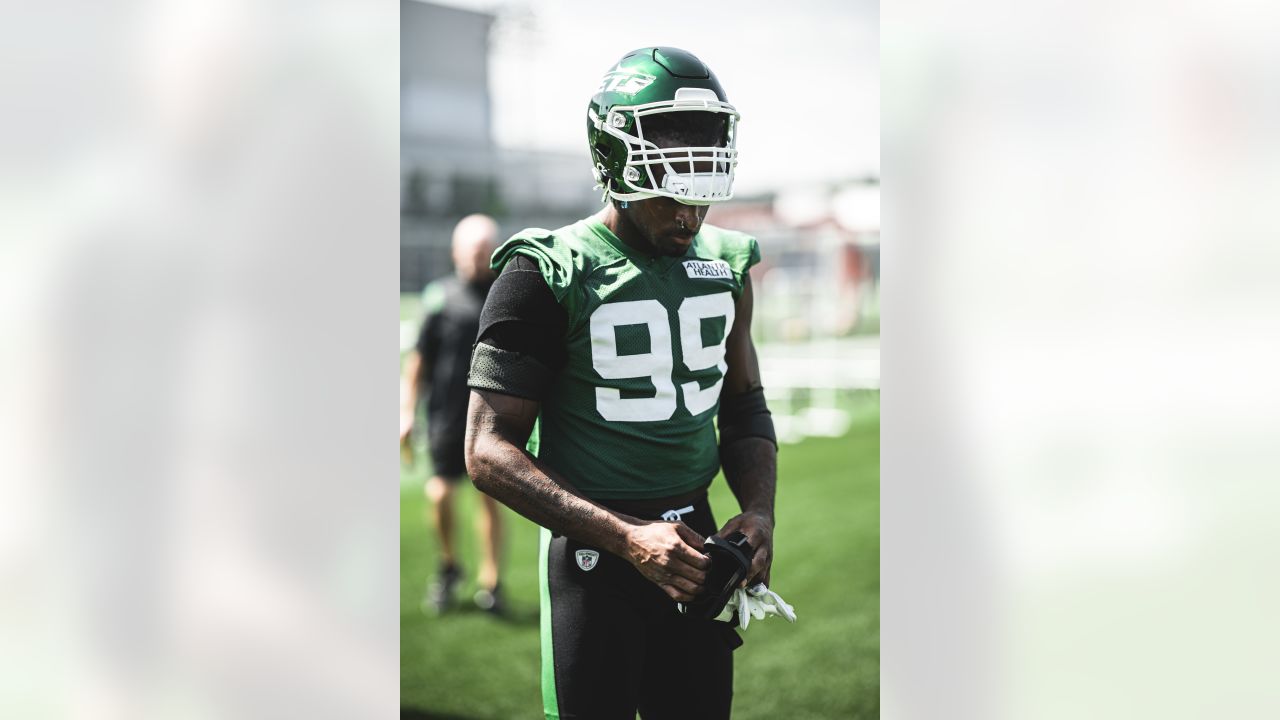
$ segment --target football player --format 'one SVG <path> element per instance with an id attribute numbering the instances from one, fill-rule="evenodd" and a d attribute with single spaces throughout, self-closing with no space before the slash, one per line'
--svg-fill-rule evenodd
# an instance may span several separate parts
<path id="1" fill-rule="evenodd" d="M 755 552 L 743 586 L 768 580 L 772 557 L 777 446 L 750 334 L 752 292 L 748 270 L 760 257 L 755 238 L 704 223 L 710 204 L 731 198 L 736 161 L 736 112 L 715 76 L 696 56 L 677 48 L 649 47 L 626 54 L 604 77 L 588 106 L 587 136 L 596 176 L 609 201 L 599 213 L 558 230 L 528 229 L 507 240 L 492 257 L 499 276 L 484 308 L 468 381 L 472 389 L 467 430 L 467 465 L 476 486 L 542 526 L 541 563 L 542 688 L 546 717 L 591 718 L 729 718 L 732 695 L 732 651 L 742 642 L 731 624 L 680 614 L 676 603 L 692 601 L 705 586 L 710 561 L 702 546 L 707 535 L 743 532 Z M 721 467 L 741 509 L 721 527 L 707 502 L 707 487 Z"/>

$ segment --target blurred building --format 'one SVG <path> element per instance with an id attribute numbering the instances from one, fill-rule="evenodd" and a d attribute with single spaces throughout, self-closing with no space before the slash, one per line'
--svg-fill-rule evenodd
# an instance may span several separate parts
<path id="1" fill-rule="evenodd" d="M 493 140 L 489 76 L 490 36 L 495 20 L 494 15 L 411 0 L 401 0 L 401 292 L 417 292 L 429 280 L 450 272 L 449 243 L 453 225 L 464 215 L 480 211 L 494 216 L 507 236 L 527 226 L 559 227 L 594 211 L 599 205 L 585 149 L 578 155 L 497 148 Z"/>

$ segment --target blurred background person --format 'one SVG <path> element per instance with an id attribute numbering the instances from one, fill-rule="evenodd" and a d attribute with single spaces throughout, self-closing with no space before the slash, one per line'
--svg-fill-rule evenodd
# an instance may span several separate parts
<path id="1" fill-rule="evenodd" d="M 472 214 L 458 222 L 452 235 L 452 256 L 456 274 L 429 283 L 423 293 L 424 318 L 414 350 L 407 355 L 402 372 L 400 438 L 403 457 L 412 465 L 414 428 L 417 424 L 419 398 L 426 393 L 426 438 L 433 470 L 424 487 L 431 504 L 431 522 L 439 542 L 440 564 L 422 602 L 423 611 L 440 613 L 449 608 L 462 574 L 455 539 L 455 495 L 466 471 L 463 448 L 468 397 L 467 375 L 482 308 L 495 276 L 488 261 L 496 246 L 499 225 L 487 215 Z M 481 503 L 476 522 L 482 550 L 475 603 L 482 609 L 500 615 L 504 610 L 499 578 L 502 525 L 500 504 L 491 497 L 480 493 Z"/>

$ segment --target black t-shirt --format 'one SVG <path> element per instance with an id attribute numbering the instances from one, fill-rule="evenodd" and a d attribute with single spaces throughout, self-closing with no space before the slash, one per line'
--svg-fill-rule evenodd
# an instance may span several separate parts
<path id="1" fill-rule="evenodd" d="M 472 347 L 478 332 L 481 313 L 491 282 L 475 284 L 465 283 L 455 276 L 439 280 L 426 294 L 429 306 L 416 347 L 422 359 L 420 375 L 424 385 L 418 390 L 428 393 L 427 414 L 429 436 L 434 440 L 461 441 L 465 434 L 466 414 L 469 397 L 467 376 L 471 360 Z"/>

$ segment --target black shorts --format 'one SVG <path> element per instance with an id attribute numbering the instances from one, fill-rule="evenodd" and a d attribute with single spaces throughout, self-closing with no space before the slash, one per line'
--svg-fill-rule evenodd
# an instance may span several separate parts
<path id="1" fill-rule="evenodd" d="M 730 717 L 733 676 L 732 651 L 743 643 L 731 623 L 691 618 L 679 613 L 675 602 L 624 559 L 543 529 L 540 560 L 543 703 L 547 718 L 607 720 L 634 720 L 637 709 L 645 720 L 684 718 L 711 720 Z M 716 533 L 718 528 L 704 494 L 680 519 L 704 536 Z M 660 519 L 662 512 L 643 514 L 627 512 L 646 519 Z"/>
<path id="2" fill-rule="evenodd" d="M 463 438 L 451 438 L 429 437 L 428 447 L 434 474 L 450 481 L 457 481 L 462 479 L 466 472 L 465 461 L 465 442 Z"/>

